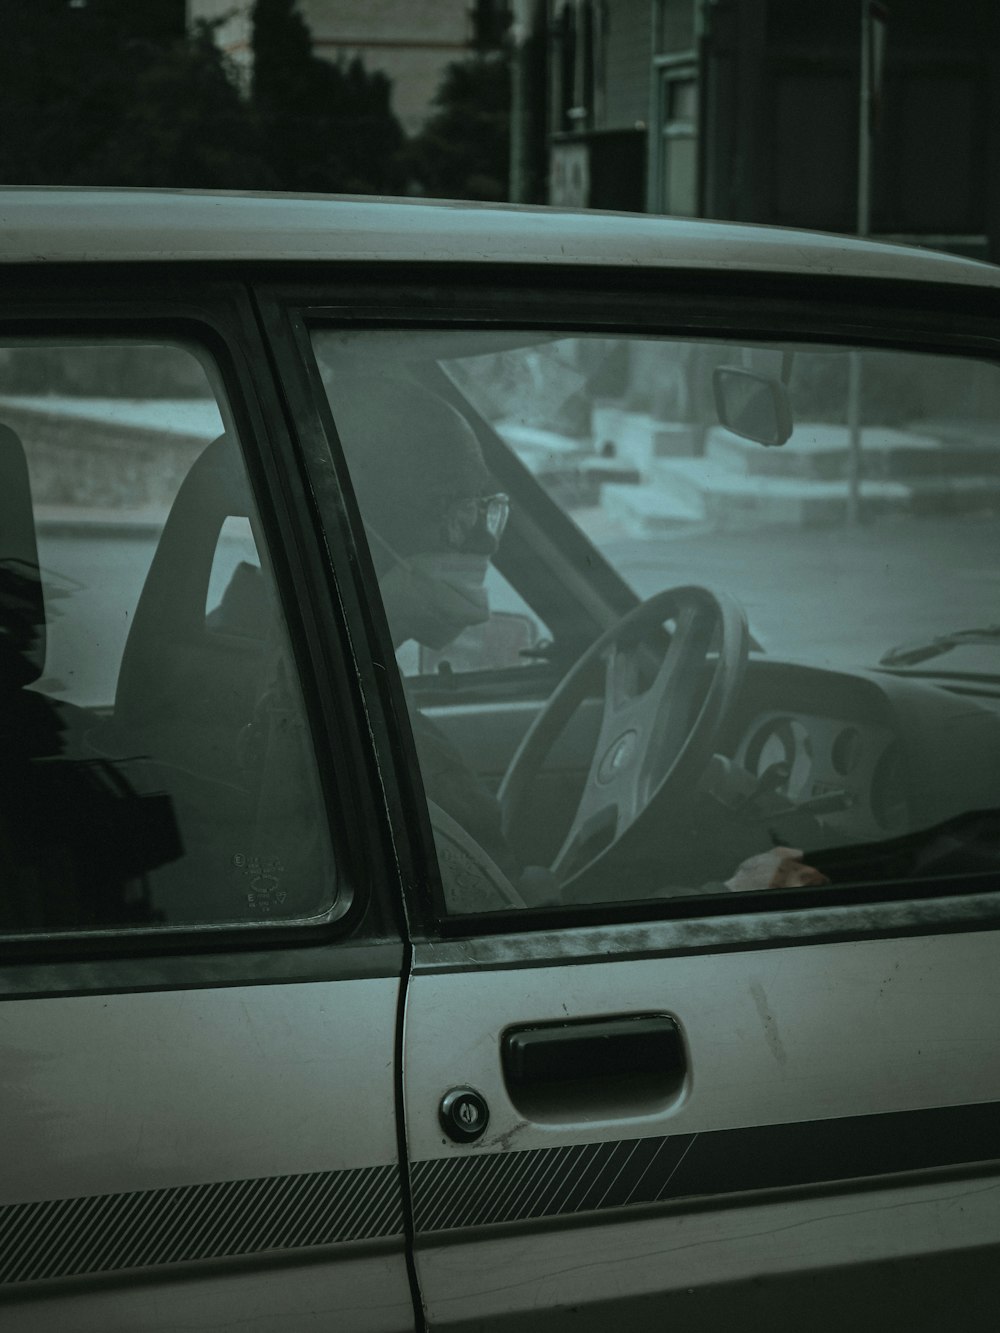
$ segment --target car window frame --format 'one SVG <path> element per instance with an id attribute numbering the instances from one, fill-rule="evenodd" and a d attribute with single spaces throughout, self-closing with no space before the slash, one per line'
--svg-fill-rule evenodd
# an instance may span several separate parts
<path id="1" fill-rule="evenodd" d="M 359 515 L 309 342 L 309 329 L 316 324 L 354 329 L 473 329 L 696 338 L 740 338 L 767 343 L 793 340 L 874 348 L 891 347 L 929 354 L 977 356 L 1000 364 L 1000 295 L 991 289 L 911 280 L 843 277 L 822 272 L 809 276 L 716 270 L 544 267 L 500 265 L 395 266 L 387 263 L 377 267 L 322 265 L 304 281 L 299 270 L 277 276 L 266 288 L 264 322 L 287 373 L 299 361 L 295 413 L 329 438 L 333 469 L 338 477 L 337 522 L 345 530 L 357 577 L 377 608 L 367 619 L 373 656 L 384 661 L 391 644 Z M 406 878 L 408 919 L 414 940 L 555 938 L 552 934 L 628 923 L 668 926 L 699 920 L 721 938 L 747 939 L 746 921 L 794 922 L 793 933 L 828 936 L 847 928 L 852 939 L 908 912 L 920 918 L 914 929 L 949 929 L 949 902 L 959 930 L 964 898 L 976 899 L 972 914 L 985 930 L 1000 924 L 1000 895 L 953 876 L 917 886 L 777 890 L 726 897 L 665 898 L 452 915 L 446 911 L 428 813 L 399 673 L 381 671 L 376 698 L 386 715 L 392 782 L 415 876 Z M 637 601 L 614 572 L 605 579 L 596 574 L 608 608 Z"/>
<path id="2" fill-rule="evenodd" d="M 0 990 L 9 994 L 165 987 L 359 975 L 398 974 L 402 956 L 402 903 L 376 782 L 357 782 L 358 772 L 376 770 L 365 729 L 359 722 L 350 647 L 340 620 L 327 554 L 323 543 L 250 296 L 250 275 L 246 264 L 221 274 L 198 265 L 4 265 L 4 295 L 0 303 L 0 332 L 13 337 L 145 338 L 153 342 L 188 341 L 203 349 L 212 361 L 239 439 L 286 622 L 332 854 L 337 895 L 323 919 L 52 932 L 4 937 L 5 964 Z"/>

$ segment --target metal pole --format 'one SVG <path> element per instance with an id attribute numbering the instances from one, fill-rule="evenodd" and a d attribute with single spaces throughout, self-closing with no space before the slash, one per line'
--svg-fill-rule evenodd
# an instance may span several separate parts
<path id="1" fill-rule="evenodd" d="M 513 36 L 510 64 L 509 175 L 509 202 L 520 203 L 525 202 L 525 167 L 524 44 L 520 34 L 515 32 Z"/>
<path id="2" fill-rule="evenodd" d="M 870 235 L 871 213 L 872 162 L 873 15 L 872 0 L 861 0 L 861 41 L 857 203 L 857 235 L 864 237 Z M 862 363 L 860 350 L 852 349 L 849 354 L 847 406 L 848 442 L 847 467 L 847 496 L 846 517 L 848 525 L 857 525 L 862 519 L 861 487 L 862 471 Z M 885 10 L 878 5 L 880 19 L 884 19 Z"/>
<path id="3" fill-rule="evenodd" d="M 872 65 L 870 0 L 861 0 L 861 49 L 857 207 L 857 231 L 859 236 L 870 235 L 870 211 L 872 148 L 871 139 L 872 125 L 871 121 Z"/>
<path id="4" fill-rule="evenodd" d="M 511 0 L 511 22 L 508 35 L 510 46 L 510 113 L 509 198 L 511 202 L 522 203 L 531 201 L 536 187 L 533 149 L 537 123 L 546 119 L 546 108 L 532 106 L 532 98 L 538 93 L 537 80 L 532 78 L 532 66 L 538 55 L 536 47 L 549 25 L 544 21 L 549 9 L 541 0 Z M 553 52 L 549 51 L 547 58 L 552 61 Z"/>
<path id="5" fill-rule="evenodd" d="M 857 204 L 857 230 L 859 236 L 867 236 L 870 231 L 871 141 L 871 75 L 870 0 L 861 0 L 861 42 Z M 849 526 L 858 525 L 861 517 L 862 432 L 861 413 L 861 394 L 862 370 L 859 350 L 853 349 L 849 352 L 847 402 L 847 418 L 848 432 L 846 521 Z"/>
<path id="6" fill-rule="evenodd" d="M 852 348 L 849 352 L 847 406 L 848 432 L 846 521 L 849 526 L 856 526 L 862 520 L 861 493 L 862 465 L 862 431 L 861 408 L 862 366 L 861 351 Z"/>

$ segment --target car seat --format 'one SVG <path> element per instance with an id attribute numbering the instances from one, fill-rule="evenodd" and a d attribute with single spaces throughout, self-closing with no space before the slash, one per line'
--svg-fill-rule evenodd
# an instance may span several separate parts
<path id="1" fill-rule="evenodd" d="M 175 801 L 188 856 L 170 875 L 161 875 L 158 896 L 173 920 L 217 920 L 312 914 L 316 902 L 331 893 L 322 834 L 316 826 L 317 794 L 302 709 L 291 691 L 292 674 L 280 611 L 267 578 L 250 564 L 240 564 L 219 608 L 210 614 L 206 608 L 214 558 L 224 522 L 233 517 L 249 519 L 258 550 L 264 548 L 237 445 L 224 435 L 205 448 L 183 480 L 167 518 L 138 602 L 123 654 L 113 713 L 103 743 L 119 754 L 142 754 Z"/>

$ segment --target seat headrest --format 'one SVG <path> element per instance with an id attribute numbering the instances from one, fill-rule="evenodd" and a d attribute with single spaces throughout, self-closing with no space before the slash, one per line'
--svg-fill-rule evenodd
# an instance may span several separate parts
<path id="1" fill-rule="evenodd" d="M 125 725 L 144 715 L 162 682 L 164 674 L 164 647 L 198 639 L 204 633 L 207 590 L 221 524 L 229 516 L 250 516 L 253 511 L 249 487 L 236 442 L 223 434 L 206 447 L 183 479 L 168 515 L 133 616 L 121 663 L 116 696 L 116 716 Z"/>

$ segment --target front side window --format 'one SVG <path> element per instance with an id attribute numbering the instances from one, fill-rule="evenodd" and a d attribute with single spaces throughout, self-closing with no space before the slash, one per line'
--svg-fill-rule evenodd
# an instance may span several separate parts
<path id="1" fill-rule="evenodd" d="M 77 338 L 11 341 L 0 348 L 0 725 L 4 735 L 0 829 L 5 888 L 0 898 L 0 930 L 25 934 L 258 924 L 324 916 L 333 902 L 333 880 L 313 755 L 282 616 L 237 436 L 215 367 L 200 348 L 179 343 Z"/>
<path id="2" fill-rule="evenodd" d="M 319 329 L 313 337 L 397 648 L 443 659 L 468 628 L 491 624 L 490 569 L 497 565 L 545 630 L 531 672 L 468 673 L 467 688 L 408 686 L 413 728 L 450 911 L 742 894 L 877 886 L 889 892 L 951 877 L 989 888 L 1000 858 L 1000 632 L 997 627 L 1000 369 L 985 361 L 891 349 L 525 333 L 358 333 Z M 490 507 L 498 491 L 507 498 L 509 522 L 491 526 Z M 608 589 L 626 584 L 635 596 L 617 602 Z"/>

